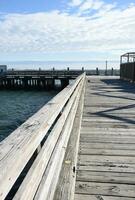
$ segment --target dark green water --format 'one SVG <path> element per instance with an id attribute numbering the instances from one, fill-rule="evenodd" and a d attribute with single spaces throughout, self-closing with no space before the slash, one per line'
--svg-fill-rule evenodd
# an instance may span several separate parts
<path id="1" fill-rule="evenodd" d="M 8 135 L 25 121 L 36 112 L 53 97 L 56 95 L 56 92 L 33 91 L 0 91 L 0 141 L 4 140 Z"/>

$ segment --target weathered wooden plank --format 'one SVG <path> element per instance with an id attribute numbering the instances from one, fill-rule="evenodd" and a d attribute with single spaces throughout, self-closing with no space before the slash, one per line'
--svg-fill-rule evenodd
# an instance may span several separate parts
<path id="1" fill-rule="evenodd" d="M 134 200 L 134 198 L 126 197 L 114 197 L 110 196 L 96 195 L 91 195 L 79 194 L 75 194 L 75 200 Z"/>
<path id="2" fill-rule="evenodd" d="M 94 140 L 98 140 L 96 141 L 100 140 L 100 141 L 104 140 L 108 140 L 112 139 L 113 140 L 111 141 L 116 140 L 120 141 L 118 140 L 122 141 L 125 140 L 123 141 L 127 140 L 127 142 L 131 140 L 131 141 L 135 141 L 135 139 L 134 135 L 113 135 L 105 134 L 107 135 L 102 134 L 104 135 L 100 134 L 102 135 L 98 134 L 90 135 L 91 134 L 87 135 L 89 134 L 85 135 L 87 134 L 83 135 L 85 134 L 81 135 L 80 139 L 84 140 L 85 139 L 90 141 Z"/>
<path id="3" fill-rule="evenodd" d="M 131 156 L 135 157 L 135 150 L 123 150 L 117 149 L 119 150 L 109 149 L 93 149 L 80 147 L 79 152 L 80 155 L 100 155 L 115 156 L 128 156 L 132 157 Z"/>
<path id="4" fill-rule="evenodd" d="M 113 133 L 111 132 L 121 133 L 122 131 L 122 133 L 126 132 L 127 134 L 127 129 L 119 127 L 120 128 L 114 128 L 116 129 L 112 128 L 109 127 L 109 128 L 104 127 L 100 128 L 97 126 L 92 128 L 86 127 L 82 127 L 81 132 L 81 134 L 86 131 L 87 132 L 91 133 L 92 132 L 99 132 L 103 133 L 101 132 Z M 134 128 L 129 127 L 131 128 L 128 129 L 128 133 L 133 132 L 134 134 Z"/>
<path id="5" fill-rule="evenodd" d="M 118 164 L 125 164 L 123 163 L 131 164 L 135 164 L 135 157 L 129 156 L 114 156 L 98 155 L 79 155 L 79 164 L 82 165 L 89 165 L 93 163 L 105 163 L 107 166 L 107 164 L 109 165 L 114 163 L 115 165 L 115 163 Z"/>
<path id="6" fill-rule="evenodd" d="M 135 197 L 135 185 L 119 184 L 103 183 L 89 182 L 85 182 L 77 181 L 76 184 L 76 193 L 78 194 L 82 194 L 99 195 L 104 195 L 122 197 Z"/>
<path id="7" fill-rule="evenodd" d="M 131 110 L 126 111 L 124 110 L 120 112 L 121 111 L 117 112 L 119 111 L 115 112 L 117 111 L 106 112 L 111 116 L 125 117 L 123 116 L 125 116 L 129 118 L 130 117 L 134 117 L 135 116 L 135 112 L 133 109 Z M 89 119 L 93 118 L 97 118 L 96 117 L 100 119 L 102 118 L 107 119 L 107 116 L 100 116 L 97 112 L 96 114 L 95 109 L 96 108 L 90 109 L 89 110 L 85 108 L 83 117 L 85 118 L 83 119 L 87 118 L 91 118 Z M 104 109 L 101 110 L 100 111 L 98 107 L 98 112 L 104 111 L 102 110 Z"/>
<path id="8" fill-rule="evenodd" d="M 101 142 L 103 143 L 98 142 L 92 143 L 93 142 L 86 143 L 88 142 L 80 142 L 80 148 L 93 149 L 101 149 L 110 150 L 108 149 L 113 150 L 133 150 L 134 152 L 135 148 L 135 144 L 132 144 L 128 145 L 124 143 L 125 144 L 121 143 L 114 143 L 116 144 L 112 143 L 107 143 Z"/>
<path id="9" fill-rule="evenodd" d="M 77 176 L 76 180 L 78 181 L 91 182 L 110 183 L 125 184 L 134 184 L 135 186 L 135 175 L 132 173 L 113 172 L 109 172 L 89 171 L 78 170 L 77 172 Z"/>
<path id="10" fill-rule="evenodd" d="M 127 116 L 134 115 L 135 113 L 134 109 L 131 107 L 135 106 L 133 105 L 134 101 L 132 101 L 132 106 L 128 109 L 126 109 L 127 103 L 127 101 L 125 104 L 119 105 L 121 106 L 117 109 L 116 107 L 117 101 L 112 102 L 112 105 L 106 106 L 106 103 L 105 105 L 101 105 L 100 103 L 100 107 L 97 108 L 97 107 L 99 104 L 96 106 L 96 103 L 94 106 L 93 103 L 91 100 L 91 97 L 90 97 L 88 102 L 85 101 L 84 116 L 85 117 L 93 117 L 91 116 L 96 117 L 96 116 L 99 117 L 106 117 L 105 115 L 101 116 L 100 114 L 105 114 L 115 115 L 119 115 L 123 116 L 123 115 Z M 89 104 L 88 106 L 89 100 L 91 104 Z M 104 112 L 105 110 L 105 113 Z"/>
<path id="11" fill-rule="evenodd" d="M 110 172 L 108 171 L 112 172 L 131 173 L 135 173 L 135 165 L 125 163 L 123 164 L 109 163 L 111 164 L 107 163 L 109 164 L 104 163 L 96 164 L 97 163 L 93 163 L 89 165 L 82 165 L 78 164 L 78 170 L 91 171 L 97 171 L 104 172 L 102 171 L 106 172 L 104 171 Z"/>
<path id="12" fill-rule="evenodd" d="M 85 137 L 85 135 L 89 137 L 98 136 L 105 137 L 103 136 L 114 137 L 118 136 L 123 137 L 134 137 L 135 136 L 135 132 L 133 131 L 128 131 L 130 132 L 124 131 L 126 132 L 122 131 L 118 131 L 120 132 L 116 131 L 117 132 L 114 131 L 110 132 L 112 131 L 102 131 L 101 129 L 100 133 L 98 130 L 95 130 L 91 131 L 93 130 L 88 131 L 84 129 L 84 131 L 82 128 L 81 132 L 81 136 L 84 137 Z"/>
<path id="13" fill-rule="evenodd" d="M 129 140 L 120 138 L 118 139 L 110 139 L 112 138 L 104 139 L 103 137 L 101 141 L 99 138 L 95 139 L 97 138 L 93 139 L 90 140 L 86 138 L 81 138 L 80 142 L 81 140 L 81 142 L 90 143 L 107 143 L 122 144 L 130 144 L 128 145 L 133 144 L 135 144 L 135 139 L 127 139 Z"/>
<path id="14" fill-rule="evenodd" d="M 116 114 L 117 115 L 110 115 L 110 113 L 108 113 L 108 118 L 107 116 L 105 117 L 98 117 L 98 114 L 96 118 L 94 118 L 94 116 L 90 118 L 89 116 L 87 117 L 83 117 L 83 120 L 82 120 L 85 124 L 86 122 L 91 123 L 95 123 L 93 122 L 100 123 L 106 123 L 104 122 L 109 123 L 111 123 L 109 122 L 114 123 L 119 123 L 120 122 L 121 123 L 122 122 L 122 118 L 125 117 L 126 117 L 127 120 L 131 120 L 135 122 L 135 120 L 133 119 L 135 115 L 129 116 L 124 115 L 120 116 Z"/>
<path id="15" fill-rule="evenodd" d="M 90 141 L 90 143 L 94 142 L 92 143 L 96 142 L 99 143 L 97 142 L 102 143 L 102 142 L 105 143 L 115 143 L 130 144 L 134 144 L 135 142 L 135 137 L 122 137 L 118 136 L 114 137 L 110 138 L 112 137 L 104 137 L 100 136 L 102 137 L 99 136 L 95 137 L 97 136 L 92 137 L 88 136 L 90 137 L 81 137 L 80 140 L 82 142 L 89 143 Z"/>
<path id="16" fill-rule="evenodd" d="M 92 122 L 90 123 L 88 122 L 82 122 L 82 127 L 86 127 L 93 128 L 97 126 L 100 128 L 106 128 L 104 127 L 109 128 L 127 128 L 125 129 L 132 128 L 133 129 L 134 128 L 134 124 L 127 123 L 125 122 L 126 123 L 121 122 L 117 123 L 113 122 L 115 123 L 108 123 L 110 122 L 106 123 L 108 122 L 104 123 L 98 123 L 94 122 L 96 123 Z"/>

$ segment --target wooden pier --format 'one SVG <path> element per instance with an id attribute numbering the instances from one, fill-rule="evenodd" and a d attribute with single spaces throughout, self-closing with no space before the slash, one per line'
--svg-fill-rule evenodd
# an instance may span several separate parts
<path id="1" fill-rule="evenodd" d="M 97 68 L 94 70 L 84 70 L 84 68 L 83 68 L 80 70 L 73 70 L 68 68 L 65 70 L 54 70 L 56 69 L 50 70 L 6 70 L 8 71 L 1 73 L 0 71 L 0 90 L 5 89 L 10 89 L 8 90 L 15 89 L 13 90 L 20 89 L 18 90 L 23 89 L 28 89 L 49 90 L 53 90 L 58 88 L 58 84 L 60 89 L 64 89 L 69 83 L 71 79 L 72 80 L 76 78 L 80 75 L 85 72 L 87 76 L 88 75 L 105 75 L 103 74 L 112 75 L 119 75 L 119 70 L 112 69 L 107 71 L 107 72 L 104 70 L 100 70 Z M 59 81 L 59 84 L 56 83 Z"/>
<path id="2" fill-rule="evenodd" d="M 84 73 L 76 79 L 33 116 L 29 119 L 16 130 L 6 139 L 0 143 L 0 200 L 7 200 L 11 199 L 18 200 L 94 200 L 131 200 L 135 199 L 135 102 L 135 85 L 127 82 L 122 81 L 115 77 L 99 77 L 101 76 L 86 77 Z"/>
<path id="3" fill-rule="evenodd" d="M 56 81 L 58 81 L 59 79 L 60 85 L 59 83 L 59 88 L 63 89 L 69 84 L 70 80 L 72 80 L 76 78 L 80 75 L 81 75 L 83 71 L 81 70 L 14 70 L 10 71 L 8 70 L 7 72 L 0 74 L 0 89 L 34 89 L 51 90 L 56 89 Z"/>

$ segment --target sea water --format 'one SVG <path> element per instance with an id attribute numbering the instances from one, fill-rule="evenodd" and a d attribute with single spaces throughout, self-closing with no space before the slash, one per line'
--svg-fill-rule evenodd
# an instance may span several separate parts
<path id="1" fill-rule="evenodd" d="M 23 90 L 13 91 L 6 90 L 4 91 L 0 91 L 0 141 L 4 140 L 10 133 L 11 135 L 11 133 L 31 116 L 35 113 L 51 99 L 56 95 L 56 92 L 36 91 L 21 91 Z"/>

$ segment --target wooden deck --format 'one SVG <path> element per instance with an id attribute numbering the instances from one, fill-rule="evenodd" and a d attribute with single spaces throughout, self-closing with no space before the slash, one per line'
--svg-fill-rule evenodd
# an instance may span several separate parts
<path id="1" fill-rule="evenodd" d="M 75 193 L 75 200 L 130 200 L 135 199 L 135 85 L 115 79 L 102 77 L 102 79 L 97 77 L 90 77 L 87 81 L 84 102 L 84 109 L 83 113 L 79 149 Z"/>
<path id="2" fill-rule="evenodd" d="M 57 95 L 40 110 L 17 129 L 7 138 L 0 143 L 0 200 L 76 200 L 131 200 L 135 199 L 135 84 L 122 81 L 114 77 L 104 77 L 96 76 L 86 78 L 85 73 L 80 76 Z"/>

